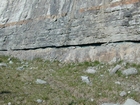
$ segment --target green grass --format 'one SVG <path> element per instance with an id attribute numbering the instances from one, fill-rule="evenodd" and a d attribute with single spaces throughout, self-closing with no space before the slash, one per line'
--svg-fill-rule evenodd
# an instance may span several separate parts
<path id="1" fill-rule="evenodd" d="M 137 75 L 127 77 L 127 78 L 121 74 L 121 71 L 119 71 L 115 74 L 114 75 L 110 75 L 108 70 L 118 64 L 122 65 L 123 61 L 113 64 L 104 63 L 97 61 L 93 62 L 73 63 L 61 63 L 57 61 L 52 62 L 48 61 L 45 61 L 41 59 L 35 59 L 32 61 L 21 61 L 15 58 L 10 58 L 13 62 L 13 64 L 9 64 L 8 57 L 6 56 L 0 56 L 0 62 L 5 63 L 9 66 L 5 67 L 0 67 L 0 73 L 1 71 L 0 80 L 0 105 L 7 105 L 8 102 L 10 102 L 14 105 L 37 105 L 39 104 L 35 101 L 38 99 L 42 99 L 44 101 L 39 105 L 100 105 L 101 103 L 108 102 L 112 102 L 116 103 L 118 102 L 122 103 L 123 102 L 128 98 L 132 98 L 139 102 L 140 102 L 140 92 L 135 92 L 134 89 L 131 89 L 131 86 L 139 86 L 140 76 L 139 72 Z M 94 74 L 90 74 L 83 72 L 89 67 L 93 67 L 97 68 L 97 72 Z M 87 84 L 83 82 L 82 83 L 81 76 L 85 75 L 89 77 L 92 84 Z M 128 63 L 122 68 L 125 69 L 130 67 L 134 67 L 137 68 L 140 72 L 140 65 L 138 64 L 132 64 Z M 41 79 L 47 81 L 47 84 L 40 85 L 35 83 L 36 79 Z M 124 97 L 119 96 L 120 91 L 127 91 L 125 92 L 131 91 L 131 93 Z M 17 68 L 23 66 L 24 64 L 24 70 L 18 71 Z M 115 84 L 116 81 L 120 81 L 121 85 Z M 92 102 L 91 99 L 95 99 Z"/>

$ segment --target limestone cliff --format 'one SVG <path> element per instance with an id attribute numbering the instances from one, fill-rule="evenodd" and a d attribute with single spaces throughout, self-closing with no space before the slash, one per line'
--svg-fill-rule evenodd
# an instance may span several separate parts
<path id="1" fill-rule="evenodd" d="M 78 45 L 80 46 L 85 45 L 102 44 L 107 43 L 128 41 L 136 42 L 140 42 L 140 0 L 81 0 L 0 0 L 0 49 L 1 51 L 33 49 L 52 47 L 73 46 Z"/>
<path id="2" fill-rule="evenodd" d="M 77 45 L 91 43 L 96 43 L 111 42 L 127 40 L 136 40 L 134 41 L 140 40 L 140 0 L 85 0 L 87 1 L 81 0 L 0 0 L 0 50 L 15 49 L 22 49 L 35 48 L 51 46 Z"/>

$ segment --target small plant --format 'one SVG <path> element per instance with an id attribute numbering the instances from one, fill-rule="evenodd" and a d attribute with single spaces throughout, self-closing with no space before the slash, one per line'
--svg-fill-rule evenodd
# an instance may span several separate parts
<path id="1" fill-rule="evenodd" d="M 95 61 L 93 62 L 94 66 L 96 66 L 100 64 L 100 62 L 99 61 Z"/>
<path id="2" fill-rule="evenodd" d="M 9 57 L 9 56 L 0 55 L 0 63 L 5 62 L 6 63 Z"/>

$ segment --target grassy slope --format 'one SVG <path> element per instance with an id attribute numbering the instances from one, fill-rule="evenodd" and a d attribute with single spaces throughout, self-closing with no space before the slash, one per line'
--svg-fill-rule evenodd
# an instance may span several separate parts
<path id="1" fill-rule="evenodd" d="M 138 69 L 139 73 L 136 75 L 132 76 L 128 76 L 127 78 L 120 73 L 120 71 L 113 75 L 109 75 L 109 69 L 112 68 L 119 63 L 120 65 L 124 63 L 123 62 L 119 62 L 115 64 L 110 65 L 105 63 L 101 63 L 97 61 L 93 62 L 75 63 L 67 64 L 58 62 L 54 62 L 44 61 L 40 59 L 36 59 L 32 61 L 19 61 L 18 59 L 12 58 L 13 64 L 9 64 L 8 57 L 4 56 L 0 56 L 0 62 L 4 62 L 9 66 L 5 67 L 0 67 L 0 105 L 7 105 L 8 102 L 10 102 L 14 105 L 38 105 L 37 101 L 35 100 L 40 99 L 45 100 L 39 104 L 44 105 L 100 105 L 101 103 L 108 102 L 117 102 L 121 103 L 125 101 L 128 97 L 131 98 L 135 99 L 136 101 L 140 102 L 140 92 L 138 92 L 134 91 L 133 87 L 137 87 L 140 86 L 140 65 L 132 64 L 127 63 L 126 65 L 121 68 L 121 70 L 126 69 L 124 68 L 134 67 Z M 84 72 L 89 66 L 96 67 L 98 71 L 94 74 L 88 74 Z M 89 76 L 90 80 L 93 83 L 91 85 L 82 82 L 80 76 L 85 76 L 83 75 Z M 35 83 L 36 79 L 41 79 L 47 81 L 47 84 L 40 85 Z M 125 92 L 132 91 L 124 97 L 119 96 L 120 91 L 127 91 Z M 18 71 L 20 70 L 16 70 L 17 68 L 18 67 L 23 66 L 24 64 L 24 70 Z M 115 84 L 116 81 L 120 81 L 121 85 Z M 91 99 L 95 99 L 92 102 Z"/>

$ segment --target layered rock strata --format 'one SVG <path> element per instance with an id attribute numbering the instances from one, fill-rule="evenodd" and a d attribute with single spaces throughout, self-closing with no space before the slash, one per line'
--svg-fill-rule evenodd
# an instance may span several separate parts
<path id="1" fill-rule="evenodd" d="M 136 43 L 127 43 L 123 42 L 125 43 L 113 43 L 107 44 L 109 45 L 104 44 L 100 46 L 87 46 L 77 47 L 59 48 L 48 48 L 42 49 L 28 50 L 10 51 L 1 51 L 0 54 L 9 55 L 22 59 L 26 59 L 31 60 L 35 58 L 42 58 L 46 60 L 50 60 L 53 61 L 57 60 L 57 61 L 70 63 L 71 62 L 76 62 L 93 61 L 99 61 L 104 62 L 115 63 L 122 60 L 127 62 L 136 63 L 140 63 L 140 44 Z"/>
<path id="2" fill-rule="evenodd" d="M 109 43 L 116 42 L 130 41 L 139 43 L 140 39 L 140 0 L 85 0 L 87 1 L 79 0 L 0 0 L 1 4 L 0 5 L 0 51 L 8 51 L 7 53 L 12 52 L 10 51 L 16 52 L 19 50 L 18 52 L 27 52 L 31 49 L 39 49 L 35 51 L 40 51 L 39 48 L 46 48 L 43 52 L 52 50 L 56 50 L 56 48 L 51 47 L 65 47 L 65 49 L 57 49 L 58 53 L 66 51 L 77 51 L 77 53 L 82 50 L 86 52 L 83 53 L 89 52 L 86 50 L 90 50 L 94 48 L 87 47 L 83 47 L 69 50 L 68 46 L 76 46 L 89 45 Z M 139 50 L 139 44 L 134 43 L 137 45 L 133 47 L 135 48 L 137 47 L 136 51 Z M 108 47 L 104 47 L 105 51 L 103 54 L 110 50 Z M 100 57 L 105 56 L 100 54 L 92 59 L 90 60 L 96 59 L 100 55 Z M 135 61 L 137 61 L 139 53 L 136 56 Z M 122 44 L 117 44 L 121 47 L 125 46 Z M 102 46 L 98 47 L 98 48 L 102 51 Z M 127 47 L 129 51 L 132 47 Z M 91 55 L 87 54 L 90 56 L 94 55 L 91 52 Z M 117 49 L 115 46 L 113 50 Z M 114 57 L 117 57 L 115 53 Z M 28 51 L 23 51 L 27 49 Z M 83 59 L 82 57 L 78 59 Z"/>

